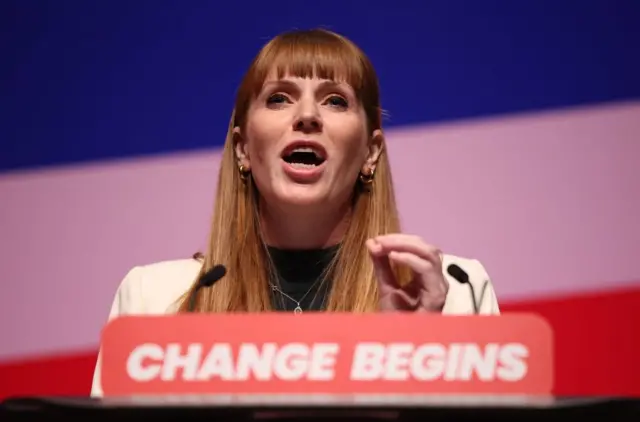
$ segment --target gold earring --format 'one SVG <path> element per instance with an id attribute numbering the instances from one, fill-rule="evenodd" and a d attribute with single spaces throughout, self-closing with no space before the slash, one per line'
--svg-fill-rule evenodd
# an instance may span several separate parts
<path id="1" fill-rule="evenodd" d="M 239 167 L 239 171 L 240 177 L 243 181 L 247 180 L 248 177 L 250 173 L 250 169 L 249 171 L 243 164 L 240 164 Z"/>
<path id="2" fill-rule="evenodd" d="M 373 183 L 374 179 L 374 174 L 375 170 L 373 169 L 372 168 L 368 174 L 366 174 L 366 175 L 361 172 L 359 175 L 359 180 L 364 184 L 369 184 Z"/>

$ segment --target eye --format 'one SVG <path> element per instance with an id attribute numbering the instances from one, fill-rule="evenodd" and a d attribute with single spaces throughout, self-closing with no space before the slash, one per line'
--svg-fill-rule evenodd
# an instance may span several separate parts
<path id="1" fill-rule="evenodd" d="M 270 95 L 267 99 L 267 104 L 282 104 L 288 101 L 288 99 L 284 94 L 278 93 L 277 93 Z"/>
<path id="2" fill-rule="evenodd" d="M 342 97 L 338 95 L 333 95 L 328 98 L 326 102 L 331 106 L 334 107 L 344 108 L 348 108 L 348 101 Z"/>

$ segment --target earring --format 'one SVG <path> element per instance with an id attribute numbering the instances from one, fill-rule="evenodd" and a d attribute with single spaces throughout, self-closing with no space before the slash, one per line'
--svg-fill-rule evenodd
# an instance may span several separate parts
<path id="1" fill-rule="evenodd" d="M 374 179 L 374 175 L 375 169 L 371 169 L 369 173 L 367 174 L 366 175 L 361 172 L 359 175 L 359 180 L 364 184 L 369 184 L 373 183 Z"/>
<path id="2" fill-rule="evenodd" d="M 238 169 L 239 169 L 240 178 L 244 181 L 246 181 L 250 173 L 250 170 L 246 168 L 243 164 L 240 164 Z"/>

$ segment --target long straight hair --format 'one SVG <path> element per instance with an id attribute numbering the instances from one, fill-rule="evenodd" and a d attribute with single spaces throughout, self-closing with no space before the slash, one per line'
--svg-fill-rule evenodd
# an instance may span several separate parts
<path id="1" fill-rule="evenodd" d="M 211 228 L 207 250 L 199 257 L 203 262 L 198 278 L 215 265 L 222 264 L 227 267 L 227 275 L 210 288 L 198 290 L 194 312 L 259 312 L 272 310 L 269 282 L 274 270 L 261 234 L 258 209 L 259 197 L 251 176 L 245 177 L 239 172 L 234 146 L 233 131 L 235 127 L 244 127 L 251 102 L 259 93 L 268 74 L 275 70 L 280 78 L 286 75 L 301 77 L 315 77 L 345 81 L 352 86 L 365 111 L 369 133 L 381 128 L 382 117 L 378 80 L 375 70 L 366 55 L 354 44 L 343 36 L 323 29 L 283 33 L 266 44 L 254 59 L 239 88 L 225 141 L 219 175 Z M 377 164 L 374 181 L 366 186 L 359 181 L 355 182 L 350 222 L 330 267 L 331 287 L 326 306 L 326 311 L 359 312 L 372 312 L 378 309 L 378 290 L 372 262 L 365 245 L 367 239 L 381 234 L 398 232 L 400 227 L 387 151 L 384 147 Z M 196 280 L 183 298 L 178 312 L 188 312 L 188 296 L 195 294 Z M 408 274 L 405 268 L 395 268 L 401 282 L 406 281 Z"/>

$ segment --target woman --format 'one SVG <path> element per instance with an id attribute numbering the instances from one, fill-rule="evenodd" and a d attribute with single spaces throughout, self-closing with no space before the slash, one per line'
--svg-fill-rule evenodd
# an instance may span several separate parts
<path id="1" fill-rule="evenodd" d="M 446 255 L 418 237 L 401 233 L 382 126 L 378 79 L 369 60 L 360 49 L 344 37 L 323 29 L 284 33 L 271 40 L 255 58 L 239 89 L 223 152 L 208 250 L 192 259 L 157 263 L 132 269 L 119 286 L 109 318 L 124 314 L 160 314 L 170 312 L 346 311 L 351 312 L 396 311 L 499 314 L 498 305 L 487 274 L 479 261 Z M 226 275 L 211 287 L 196 289 L 199 278 L 217 264 L 226 266 Z M 466 284 L 485 290 L 479 306 Z M 100 395 L 99 372 L 96 367 L 92 395 Z M 464 283 L 458 282 L 446 272 L 453 263 L 462 276 L 448 270 Z"/>

